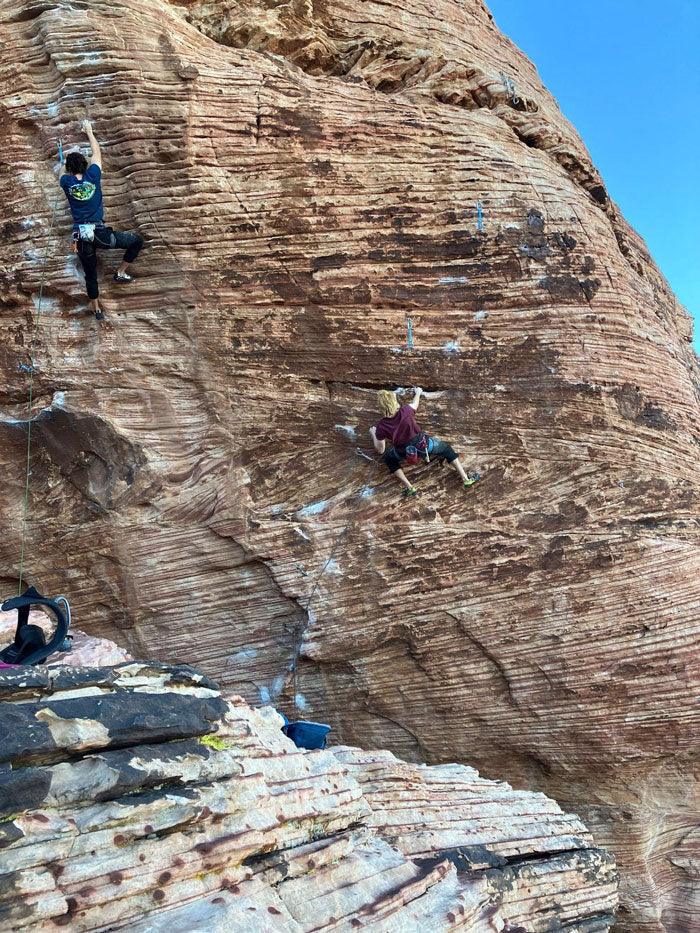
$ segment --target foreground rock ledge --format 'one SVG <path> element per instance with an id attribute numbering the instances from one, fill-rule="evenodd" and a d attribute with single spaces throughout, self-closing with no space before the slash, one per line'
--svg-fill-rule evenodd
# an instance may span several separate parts
<path id="1" fill-rule="evenodd" d="M 4 931 L 106 931 L 211 933 L 373 929 L 387 931 L 608 931 L 617 899 L 617 874 L 612 856 L 596 847 L 581 821 L 541 794 L 512 790 L 507 784 L 482 779 L 474 769 L 456 765 L 430 767 L 402 762 L 389 753 L 341 747 L 322 752 L 299 751 L 280 731 L 281 719 L 272 708 L 253 710 L 239 696 L 222 696 L 214 683 L 190 668 L 135 662 L 104 668 L 66 667 L 4 671 L 0 676 L 1 729 L 0 758 L 0 928 Z"/>

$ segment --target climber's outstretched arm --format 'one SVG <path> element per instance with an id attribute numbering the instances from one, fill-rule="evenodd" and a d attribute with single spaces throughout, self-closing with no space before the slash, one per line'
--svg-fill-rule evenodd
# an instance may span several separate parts
<path id="1" fill-rule="evenodd" d="M 414 391 L 414 396 L 413 400 L 409 403 L 411 407 L 415 410 L 417 410 L 419 406 L 420 399 L 423 392 L 422 388 L 418 387 Z"/>
<path id="2" fill-rule="evenodd" d="M 89 164 L 95 164 L 102 169 L 101 156 L 101 150 L 93 132 L 91 122 L 88 120 L 84 120 L 82 126 L 82 127 L 86 134 L 91 147 L 92 154 L 91 163 Z"/>
<path id="3" fill-rule="evenodd" d="M 380 454 L 384 454 L 386 447 L 386 440 L 377 440 L 376 433 L 376 427 L 370 428 L 370 433 L 375 450 Z"/>

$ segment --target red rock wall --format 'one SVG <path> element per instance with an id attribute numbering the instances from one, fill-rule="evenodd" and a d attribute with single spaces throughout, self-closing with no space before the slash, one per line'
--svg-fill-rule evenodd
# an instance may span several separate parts
<path id="1" fill-rule="evenodd" d="M 699 607 L 700 367 L 690 347 L 691 322 L 604 188 L 584 146 L 525 57 L 499 33 L 481 2 L 239 5 L 124 1 L 89 4 L 10 0 L 3 7 L 1 146 L 6 206 L 2 229 L 0 437 L 3 587 L 14 594 L 19 572 L 30 354 L 43 256 L 56 194 L 55 136 L 76 142 L 82 118 L 92 116 L 103 151 L 107 222 L 147 238 L 134 284 L 121 291 L 109 278 L 117 258 L 103 257 L 104 324 L 86 316 L 81 274 L 69 247 L 70 216 L 60 196 L 38 326 L 26 578 L 48 592 L 69 592 L 78 627 L 116 640 L 137 655 L 192 662 L 254 702 L 270 699 L 289 711 L 293 683 L 288 670 L 303 632 L 297 686 L 311 718 L 327 719 L 341 742 L 389 748 L 411 760 L 467 762 L 522 787 L 540 788 L 582 814 L 617 857 L 625 885 L 620 930 L 683 931 L 697 911 L 696 801 Z M 419 475 L 420 498 L 407 506 L 381 468 L 314 600 L 308 628 L 302 609 L 370 471 L 353 452 L 376 420 L 375 389 L 417 384 L 428 390 L 419 418 L 428 432 L 451 441 L 484 480 L 468 493 L 439 465 Z"/>

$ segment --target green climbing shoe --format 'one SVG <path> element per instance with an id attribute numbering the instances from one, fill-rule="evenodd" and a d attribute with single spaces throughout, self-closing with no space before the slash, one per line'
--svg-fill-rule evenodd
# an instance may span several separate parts
<path id="1" fill-rule="evenodd" d="M 463 487 L 467 488 L 473 485 L 480 480 L 480 475 L 477 473 L 468 473 L 467 475 L 468 479 L 463 482 Z"/>
<path id="2" fill-rule="evenodd" d="M 406 488 L 403 492 L 403 498 L 412 498 L 417 496 L 418 492 L 416 488 L 412 488 L 410 489 Z"/>

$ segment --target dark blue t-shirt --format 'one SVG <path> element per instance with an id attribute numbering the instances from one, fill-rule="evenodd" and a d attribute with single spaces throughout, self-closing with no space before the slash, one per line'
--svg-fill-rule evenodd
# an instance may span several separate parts
<path id="1" fill-rule="evenodd" d="M 86 170 L 81 181 L 74 175 L 66 173 L 60 179 L 60 184 L 67 197 L 75 225 L 91 223 L 101 223 L 103 219 L 103 201 L 100 181 L 101 177 L 101 170 L 99 166 L 91 163 Z"/>

